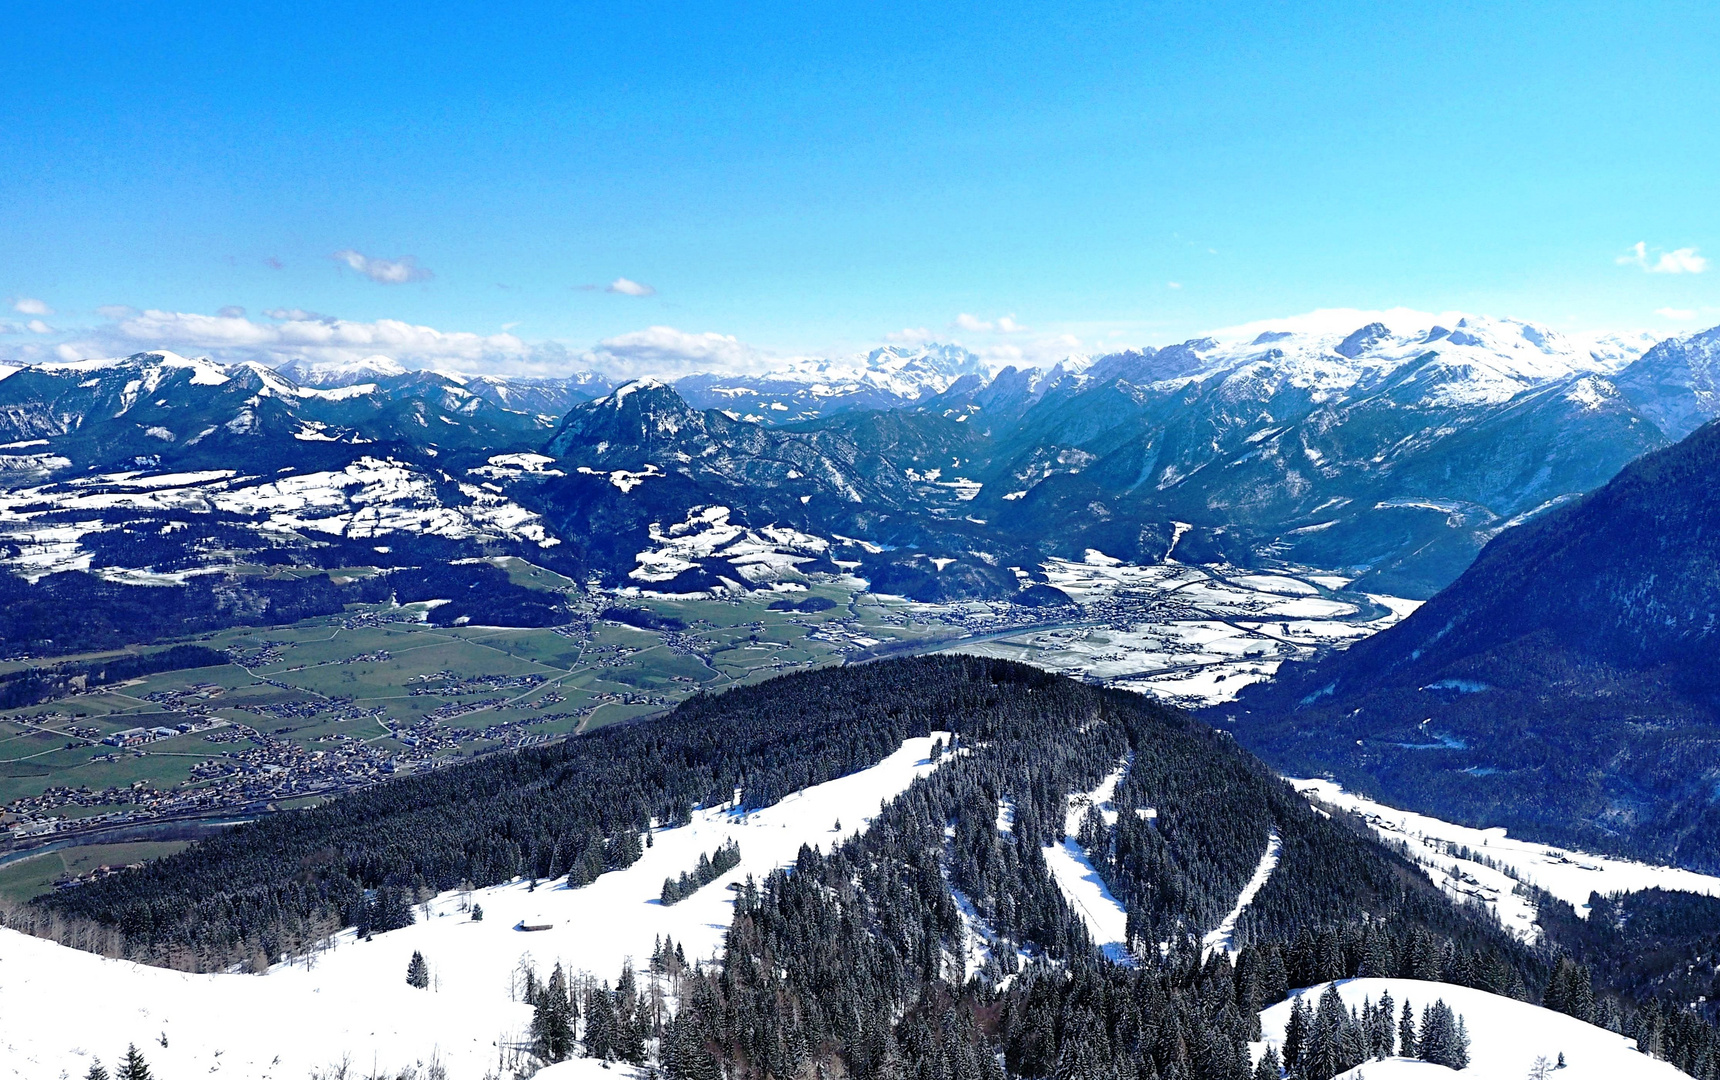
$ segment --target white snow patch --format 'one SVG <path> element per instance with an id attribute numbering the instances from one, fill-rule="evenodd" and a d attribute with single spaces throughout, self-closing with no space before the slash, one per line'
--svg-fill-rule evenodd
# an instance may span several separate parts
<path id="1" fill-rule="evenodd" d="M 1115 963 L 1130 964 L 1134 961 L 1127 946 L 1127 913 L 1122 904 L 1112 895 L 1075 837 L 1088 807 L 1097 807 L 1109 826 L 1115 823 L 1117 812 L 1112 801 L 1117 786 L 1131 762 L 1126 758 L 1091 791 L 1070 796 L 1065 825 L 1066 838 L 1043 849 L 1047 865 L 1070 906 L 1083 919 L 1094 942 L 1108 959 Z"/>
<path id="2" fill-rule="evenodd" d="M 1267 882 L 1278 864 L 1282 849 L 1282 841 L 1275 827 L 1270 833 L 1267 847 L 1254 873 L 1241 891 L 1235 905 L 1222 921 L 1220 925 L 1203 937 L 1203 960 L 1216 951 L 1223 951 L 1229 955 L 1235 952 L 1234 934 L 1236 926 L 1243 912 Z"/>

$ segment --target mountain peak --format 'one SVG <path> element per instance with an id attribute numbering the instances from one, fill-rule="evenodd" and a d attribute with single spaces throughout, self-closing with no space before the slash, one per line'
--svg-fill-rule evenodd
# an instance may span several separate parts
<path id="1" fill-rule="evenodd" d="M 378 354 L 358 359 L 317 361 L 298 358 L 279 365 L 276 370 L 300 385 L 327 388 L 342 387 L 383 378 L 397 377 L 407 374 L 407 369 L 388 356 Z"/>

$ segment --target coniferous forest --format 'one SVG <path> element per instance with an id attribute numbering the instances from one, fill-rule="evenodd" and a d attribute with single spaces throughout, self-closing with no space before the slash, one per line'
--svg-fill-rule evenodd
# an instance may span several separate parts
<path id="1" fill-rule="evenodd" d="M 7 916 L 10 924 L 141 960 L 201 971 L 269 961 L 347 925 L 377 932 L 411 922 L 413 902 L 445 888 L 567 876 L 574 885 L 638 859 L 647 829 L 735 797 L 750 808 L 878 762 L 909 736 L 951 731 L 950 760 L 882 809 L 864 833 L 828 851 L 804 847 L 794 867 L 741 889 L 723 955 L 714 961 L 660 948 L 652 967 L 674 974 L 676 1008 L 646 1005 L 632 976 L 581 991 L 568 972 L 531 984 L 535 1040 L 545 1061 L 567 1056 L 580 1030 L 587 1054 L 653 1062 L 677 1080 L 835 1075 L 970 1080 L 1008 1075 L 1066 1080 L 1242 1080 L 1256 1075 L 1245 1044 L 1259 1033 L 1258 1011 L 1299 987 L 1357 975 L 1441 980 L 1547 1004 L 1623 1031 L 1703 1080 L 1720 1068 L 1714 1030 L 1698 1016 L 1607 980 L 1619 968 L 1604 935 L 1526 946 L 1480 913 L 1454 905 L 1409 861 L 1351 822 L 1319 813 L 1229 738 L 1166 706 L 1002 661 L 934 656 L 807 672 L 686 702 L 666 718 L 399 780 L 305 812 L 261 819 L 142 868 L 41 898 Z M 1128 913 L 1129 957 L 1121 964 L 1102 957 L 1047 870 L 1043 845 L 1063 839 L 1070 794 L 1088 791 L 1123 764 L 1114 825 L 1090 813 L 1074 837 Z M 1377 1006 L 1354 1014 L 1322 1001 L 1287 1064 L 1301 1080 L 1325 1080 L 1403 1040 Z M 1237 923 L 1235 954 L 1202 949 L 1277 833 L 1280 864 Z M 1462 1021 L 1427 1002 L 1409 1026 L 1434 1030 L 1430 1054 L 1460 1055 Z M 976 955 L 963 905 L 977 915 L 985 947 Z"/>

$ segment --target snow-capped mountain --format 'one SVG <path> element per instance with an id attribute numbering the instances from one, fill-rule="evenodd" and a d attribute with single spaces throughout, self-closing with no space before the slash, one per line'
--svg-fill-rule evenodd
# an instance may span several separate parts
<path id="1" fill-rule="evenodd" d="M 773 425 L 848 411 L 908 407 L 943 392 L 962 379 L 983 382 L 989 374 L 978 358 L 959 346 L 933 344 L 913 347 L 890 345 L 873 350 L 862 359 L 842 361 L 807 361 L 791 364 L 779 371 L 759 376 L 696 374 L 675 381 L 676 391 L 697 408 L 721 409 L 735 417 Z"/>
<path id="2" fill-rule="evenodd" d="M 277 368 L 284 376 L 303 386 L 320 387 L 340 387 L 404 375 L 408 370 L 388 356 L 377 355 L 355 360 L 325 361 L 316 362 L 300 359 L 291 360 Z"/>

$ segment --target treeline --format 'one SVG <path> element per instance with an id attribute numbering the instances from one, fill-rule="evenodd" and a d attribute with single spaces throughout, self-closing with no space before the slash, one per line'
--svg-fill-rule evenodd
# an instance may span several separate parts
<path id="1" fill-rule="evenodd" d="M 697 866 L 691 871 L 683 871 L 677 879 L 665 878 L 659 902 L 664 906 L 670 906 L 691 895 L 723 874 L 739 865 L 741 858 L 738 844 L 732 839 L 709 855 L 701 854 Z"/>
<path id="2" fill-rule="evenodd" d="M 11 709 L 35 704 L 82 690 L 124 681 L 155 673 L 222 665 L 229 661 L 224 653 L 204 646 L 180 645 L 158 651 L 21 669 L 0 675 L 0 709 Z"/>
<path id="3" fill-rule="evenodd" d="M 197 576 L 180 585 L 143 586 L 114 583 L 79 570 L 48 575 L 32 583 L 7 573 L 0 573 L 0 650 L 9 655 L 47 656 L 116 648 L 244 625 L 276 625 L 339 612 L 357 598 L 324 575 L 279 579 Z"/>
<path id="4" fill-rule="evenodd" d="M 50 574 L 32 583 L 9 573 L 0 573 L 0 654 L 43 656 L 111 649 L 242 626 L 278 625 L 340 613 L 347 604 L 448 600 L 429 616 L 438 626 L 464 622 L 506 626 L 548 626 L 566 623 L 570 616 L 558 593 L 517 586 L 502 569 L 486 562 L 401 567 L 363 579 L 338 584 L 325 573 L 294 577 L 198 575 L 178 584 L 141 586 L 111 582 L 81 570 Z"/>

